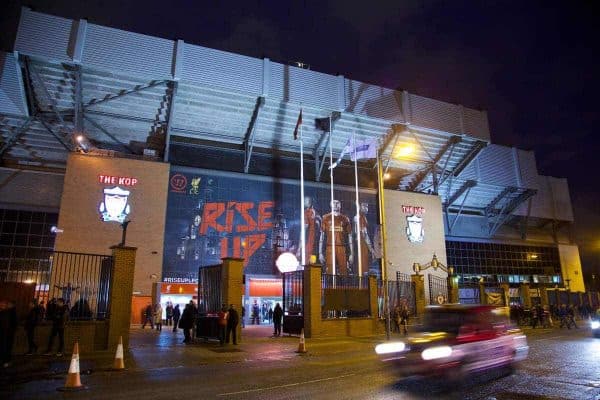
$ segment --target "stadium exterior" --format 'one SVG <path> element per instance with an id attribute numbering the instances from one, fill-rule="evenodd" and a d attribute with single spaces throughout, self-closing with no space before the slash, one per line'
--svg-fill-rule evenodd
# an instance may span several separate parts
<path id="1" fill-rule="evenodd" d="M 0 157 L 0 214 L 2 227 L 0 273 L 7 273 L 8 260 L 38 249 L 104 254 L 122 238 L 121 221 L 130 220 L 126 244 L 137 248 L 133 303 L 137 308 L 158 293 L 193 297 L 198 267 L 218 263 L 222 257 L 239 257 L 245 260 L 247 302 L 252 297 L 277 298 L 275 258 L 282 251 L 300 252 L 299 141 L 292 136 L 302 109 L 302 134 L 307 194 L 320 218 L 330 211 L 329 154 L 337 158 L 351 136 L 378 141 L 386 174 L 385 197 L 388 274 L 413 273 L 415 264 L 430 266 L 434 254 L 440 263 L 423 273 L 446 277 L 450 265 L 461 281 L 508 283 L 514 289 L 524 282 L 580 292 L 585 292 L 578 249 L 571 235 L 573 215 L 566 179 L 538 175 L 534 152 L 492 144 L 486 112 L 409 93 L 288 65 L 169 40 L 34 12 L 23 8 L 13 53 L 0 53 Z M 367 204 L 367 233 L 373 248 L 358 262 L 357 232 L 352 232 L 353 244 L 346 248 L 351 274 L 379 273 L 377 169 L 373 158 L 358 162 L 361 203 Z M 354 165 L 347 157 L 334 171 L 335 198 L 341 201 L 341 215 L 355 216 Z M 120 215 L 109 207 L 111 196 L 121 202 Z M 323 251 L 315 237 L 309 256 Z M 414 151 L 402 157 L 407 147 Z"/>

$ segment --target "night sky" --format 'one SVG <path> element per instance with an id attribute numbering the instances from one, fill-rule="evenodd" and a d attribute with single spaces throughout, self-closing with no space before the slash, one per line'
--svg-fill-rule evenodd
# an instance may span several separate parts
<path id="1" fill-rule="evenodd" d="M 391 88 L 404 89 L 417 94 L 488 111 L 492 143 L 535 151 L 539 174 L 568 178 L 576 222 L 575 233 L 586 273 L 600 272 L 600 214 L 598 166 L 594 163 L 600 158 L 600 142 L 596 128 L 600 122 L 598 115 L 599 69 L 598 12 L 592 2 L 512 1 L 359 1 L 345 0 L 323 1 L 159 1 L 66 1 L 62 0 L 22 1 L 9 0 L 0 7 L 0 44 L 3 50 L 11 50 L 21 5 L 27 5 L 38 11 L 74 19 L 87 18 L 89 22 L 170 39 L 182 39 L 186 42 L 284 63 L 299 61 L 309 64 L 313 70 L 333 74 L 342 74 L 346 77 Z"/>

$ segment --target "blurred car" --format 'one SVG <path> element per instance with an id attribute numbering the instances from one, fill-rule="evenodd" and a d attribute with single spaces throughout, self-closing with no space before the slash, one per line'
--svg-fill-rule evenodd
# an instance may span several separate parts
<path id="1" fill-rule="evenodd" d="M 597 315 L 594 319 L 592 319 L 590 324 L 593 336 L 597 338 L 600 337 L 600 316 Z"/>
<path id="2" fill-rule="evenodd" d="M 422 318 L 423 322 L 418 332 L 402 341 L 392 341 L 377 345 L 375 350 L 383 362 L 396 370 L 402 375 L 442 376 L 452 379 L 461 379 L 475 372 L 504 367 L 512 368 L 527 357 L 528 349 L 526 337 L 521 331 L 510 324 L 508 308 L 486 305 L 444 305 L 427 307 Z"/>

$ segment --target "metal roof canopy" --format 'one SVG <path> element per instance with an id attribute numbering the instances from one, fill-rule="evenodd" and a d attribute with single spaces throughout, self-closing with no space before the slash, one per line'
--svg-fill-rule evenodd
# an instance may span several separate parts
<path id="1" fill-rule="evenodd" d="M 269 72 L 280 67 L 305 79 L 321 74 L 263 60 L 263 93 L 253 93 L 217 82 L 204 84 L 176 76 L 151 79 L 115 67 L 110 70 L 86 63 L 82 55 L 69 61 L 57 60 L 28 48 L 21 39 L 18 60 L 22 73 L 22 85 L 28 101 L 29 115 L 0 114 L 0 131 L 4 140 L 0 153 L 4 161 L 24 166 L 64 167 L 68 152 L 82 147 L 73 137 L 82 132 L 87 139 L 86 150 L 125 156 L 140 155 L 145 147 L 155 150 L 159 160 L 168 161 L 170 144 L 201 143 L 217 149 L 242 148 L 245 156 L 243 171 L 247 173 L 253 152 L 299 154 L 299 144 L 293 140 L 293 133 L 301 108 L 303 115 L 303 139 L 306 157 L 314 160 L 317 181 L 327 160 L 330 133 L 333 153 L 336 158 L 352 135 L 358 139 L 375 138 L 381 143 L 385 169 L 402 176 L 398 189 L 440 195 L 447 211 L 460 215 L 460 210 L 474 210 L 497 221 L 510 207 L 492 203 L 507 187 L 481 182 L 460 193 L 467 179 L 461 178 L 461 172 L 489 142 L 487 131 L 478 137 L 464 134 L 468 116 L 478 111 L 402 92 L 393 91 L 334 76 L 344 99 L 340 107 L 318 105 L 320 101 L 292 102 L 293 92 L 281 97 L 269 95 Z M 359 111 L 360 93 L 370 93 L 374 87 L 381 97 L 372 96 L 374 101 L 395 103 L 400 114 L 387 119 L 379 108 L 371 110 L 366 102 Z M 319 119 L 333 117 L 332 132 L 323 131 L 315 122 Z M 527 188 L 516 188 L 504 201 L 523 200 Z M 395 156 L 401 147 L 411 145 L 416 149 L 410 156 L 400 159 Z M 177 40 L 173 62 L 174 70 L 181 69 L 176 58 L 187 44 Z M 45 15 L 25 10 L 25 18 L 41 18 Z M 359 89 L 354 97 L 348 95 L 355 87 Z M 22 20 L 19 30 L 28 31 Z M 131 57 L 135 57 L 136 49 L 130 49 Z M 82 34 L 79 28 L 76 43 Z"/>

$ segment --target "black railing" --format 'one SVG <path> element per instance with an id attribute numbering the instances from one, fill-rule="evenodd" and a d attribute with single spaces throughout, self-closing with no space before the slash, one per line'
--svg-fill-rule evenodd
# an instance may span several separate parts
<path id="1" fill-rule="evenodd" d="M 46 317 L 51 317 L 51 312 L 59 298 L 63 300 L 69 309 L 69 318 L 73 320 L 81 320 L 104 319 L 108 317 L 111 279 L 113 260 L 111 256 L 103 255 L 63 252 L 9 247 L 0 248 L 0 282 L 3 286 L 5 291 L 12 291 L 11 296 L 29 300 L 36 299 L 48 312 Z"/>

